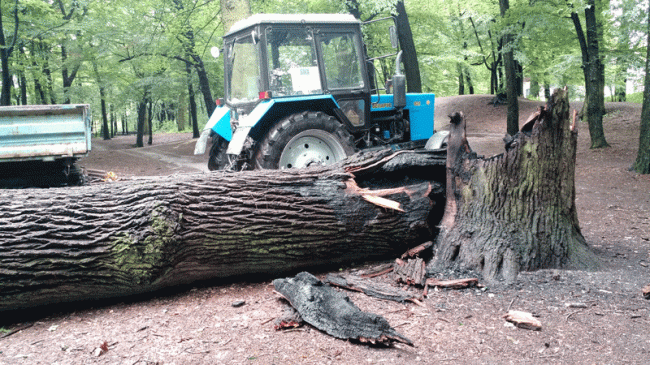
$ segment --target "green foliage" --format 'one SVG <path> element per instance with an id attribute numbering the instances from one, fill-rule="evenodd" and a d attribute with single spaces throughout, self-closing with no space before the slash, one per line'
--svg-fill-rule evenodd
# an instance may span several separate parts
<path id="1" fill-rule="evenodd" d="M 180 95 L 187 95 L 188 77 L 202 105 L 195 69 L 187 76 L 185 62 L 195 62 L 189 54 L 197 55 L 204 63 L 214 98 L 223 96 L 223 61 L 209 56 L 210 47 L 221 45 L 220 1 L 178 0 L 135 1 L 119 0 L 94 1 L 64 0 L 19 0 L 20 25 L 17 46 L 10 59 L 10 68 L 15 80 L 25 79 L 28 103 L 64 102 L 63 69 L 77 74 L 65 95 L 74 103 L 91 103 L 95 118 L 99 120 L 99 86 L 104 88 L 106 100 L 116 117 L 125 115 L 132 125 L 135 121 L 136 105 L 147 95 L 155 106 L 178 104 Z M 571 12 L 583 12 L 587 3 L 582 0 L 569 2 L 557 0 L 510 0 L 510 9 L 502 19 L 497 0 L 433 0 L 427 1 L 405 0 L 420 64 L 423 91 L 443 96 L 458 94 L 459 70 L 467 70 L 477 94 L 490 91 L 490 74 L 485 65 L 495 61 L 503 50 L 512 49 L 523 68 L 523 75 L 543 85 L 582 85 L 581 54 L 570 17 Z M 647 22 L 647 0 L 620 0 L 609 3 L 604 0 L 598 3 L 604 9 L 598 16 L 603 26 L 603 45 L 608 85 L 623 85 L 625 80 L 635 80 L 635 74 L 628 71 L 643 68 Z M 298 0 L 290 2 L 275 0 L 251 0 L 252 12 L 337 13 L 357 12 L 362 20 L 375 19 L 392 15 L 397 0 Z M 370 57 L 394 52 L 389 43 L 387 28 L 390 22 L 380 22 L 367 27 L 364 31 Z M 379 86 L 394 72 L 393 58 L 374 62 Z M 2 1 L 4 34 L 12 35 L 11 1 Z M 505 30 L 515 35 L 513 42 L 499 49 L 499 39 Z M 155 130 L 174 130 L 173 121 L 155 122 Z M 19 100 L 19 86 L 16 82 L 12 100 Z M 206 113 L 198 113 L 204 122 Z M 61 47 L 67 50 L 65 58 Z"/>
<path id="2" fill-rule="evenodd" d="M 626 97 L 626 101 L 628 102 L 635 103 L 639 103 L 639 104 L 643 103 L 643 92 L 636 92 L 638 93 L 627 94 Z"/>

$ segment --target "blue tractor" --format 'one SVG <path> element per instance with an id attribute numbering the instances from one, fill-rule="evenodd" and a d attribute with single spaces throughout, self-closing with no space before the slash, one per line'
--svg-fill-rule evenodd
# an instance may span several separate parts
<path id="1" fill-rule="evenodd" d="M 210 170 L 278 169 L 308 167 L 314 165 L 328 165 L 341 160 L 359 150 L 389 146 L 394 149 L 419 148 L 440 149 L 443 145 L 444 135 L 434 135 L 434 94 L 411 94 L 405 92 L 405 76 L 400 73 L 400 52 L 396 56 L 396 72 L 381 95 L 372 87 L 375 83 L 372 61 L 367 58 L 361 31 L 362 22 L 350 15 L 336 14 L 257 14 L 235 24 L 225 36 L 223 46 L 225 83 L 225 98 L 218 101 L 218 105 L 205 127 L 195 147 L 195 154 L 203 154 L 207 148 L 208 140 L 212 139 L 208 165 Z M 394 27 L 390 27 L 391 40 L 395 47 L 397 42 Z"/>

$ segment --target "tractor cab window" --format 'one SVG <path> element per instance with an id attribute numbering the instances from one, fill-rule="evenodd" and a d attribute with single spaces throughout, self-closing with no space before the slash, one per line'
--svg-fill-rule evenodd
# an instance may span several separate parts
<path id="1" fill-rule="evenodd" d="M 354 33 L 331 33 L 320 36 L 320 45 L 322 52 L 327 84 L 328 89 L 357 89 L 365 87 L 360 66 L 361 53 L 359 49 L 358 35 Z"/>
<path id="2" fill-rule="evenodd" d="M 280 28 L 270 28 L 266 30 L 269 86 L 274 97 L 316 94 L 322 93 L 321 83 L 316 54 L 311 32 L 305 29 L 298 29 L 284 30 Z"/>
<path id="3" fill-rule="evenodd" d="M 247 36 L 238 38 L 227 47 L 226 61 L 229 65 L 228 86 L 228 98 L 233 103 L 242 103 L 255 101 L 259 98 L 259 94 L 261 87 L 260 83 L 259 52 L 256 39 L 254 34 Z"/>

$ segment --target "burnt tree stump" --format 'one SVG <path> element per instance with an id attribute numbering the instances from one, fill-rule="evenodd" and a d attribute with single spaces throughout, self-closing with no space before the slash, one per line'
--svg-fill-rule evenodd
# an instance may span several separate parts
<path id="1" fill-rule="evenodd" d="M 490 158 L 479 158 L 471 151 L 465 135 L 465 121 L 461 112 L 452 115 L 447 158 L 447 195 L 445 211 L 436 245 L 434 258 L 426 268 L 430 275 L 448 268 L 471 269 L 481 272 L 486 281 L 495 282 L 503 279 L 507 282 L 514 282 L 519 271 L 547 268 L 574 268 L 581 269 L 598 267 L 598 260 L 589 248 L 580 230 L 575 202 L 575 173 L 577 134 L 575 119 L 571 120 L 566 90 L 556 90 L 546 106 L 534 114 L 515 137 L 506 141 L 506 152 Z"/>
<path id="2" fill-rule="evenodd" d="M 360 155 L 337 166 L 287 171 L 269 170 L 232 173 L 188 174 L 68 188 L 0 190 L 0 312 L 47 304 L 132 295 L 208 279 L 254 274 L 275 277 L 288 271 L 326 265 L 337 265 L 396 256 L 410 248 L 431 239 L 431 231 L 438 221 L 432 221 L 432 207 L 444 199 L 444 189 L 431 171 L 444 166 L 444 154 L 393 153 L 385 151 Z M 399 211 L 372 203 L 378 197 L 399 203 Z"/>

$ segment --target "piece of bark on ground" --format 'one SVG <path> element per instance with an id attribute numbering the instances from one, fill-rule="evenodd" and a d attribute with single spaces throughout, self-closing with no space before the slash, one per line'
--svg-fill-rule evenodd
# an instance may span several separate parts
<path id="1" fill-rule="evenodd" d="M 425 282 L 426 268 L 424 260 L 419 258 L 405 260 L 395 259 L 394 272 L 397 281 L 410 285 L 423 286 Z"/>
<path id="2" fill-rule="evenodd" d="M 394 301 L 402 303 L 409 301 L 419 305 L 422 298 L 421 295 L 417 295 L 391 286 L 378 283 L 357 276 L 351 275 L 344 276 L 336 274 L 328 274 L 324 280 L 331 285 L 350 290 L 361 292 L 369 296 L 380 299 Z"/>
<path id="3" fill-rule="evenodd" d="M 304 321 L 318 329 L 340 339 L 352 339 L 364 342 L 388 344 L 392 341 L 399 341 L 413 346 L 413 342 L 392 328 L 386 319 L 381 316 L 372 313 L 364 312 L 354 305 L 347 296 L 324 283 L 310 273 L 302 272 L 291 278 L 277 279 L 273 281 L 274 289 L 284 296 L 300 314 Z"/>
<path id="4" fill-rule="evenodd" d="M 538 330 L 538 331 L 542 329 L 542 325 L 540 321 L 533 317 L 531 313 L 520 311 L 510 310 L 504 317 L 507 321 L 512 323 L 516 326 L 520 328 L 534 330 Z"/>

